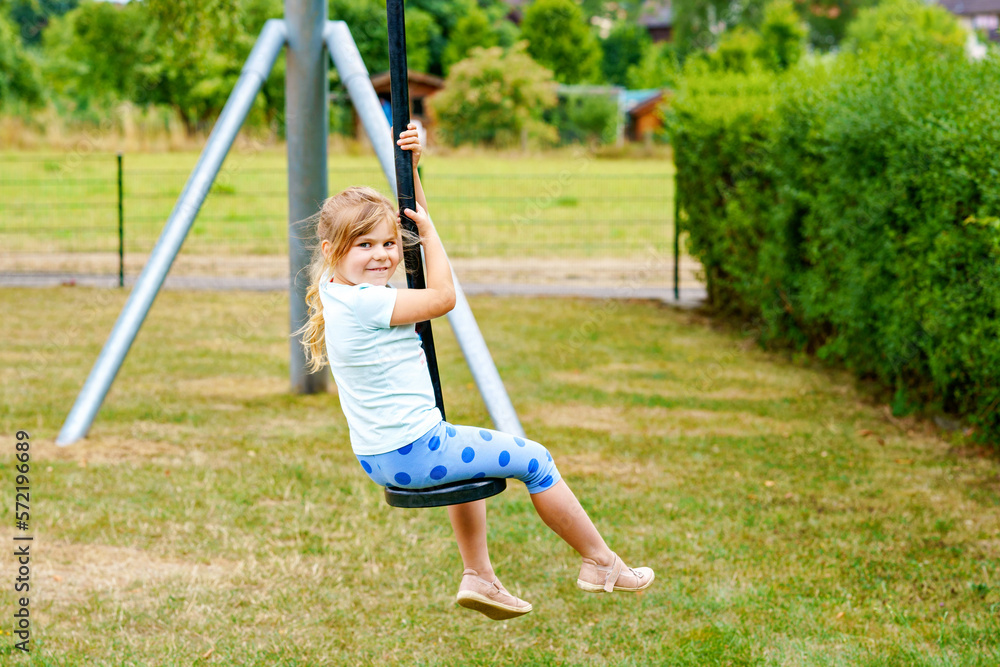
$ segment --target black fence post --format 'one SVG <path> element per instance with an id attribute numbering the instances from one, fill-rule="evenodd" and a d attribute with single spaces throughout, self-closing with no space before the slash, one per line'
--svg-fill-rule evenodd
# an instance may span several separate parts
<path id="1" fill-rule="evenodd" d="M 124 288 L 124 223 L 123 200 L 123 155 L 119 152 L 117 155 L 117 174 L 118 196 L 118 225 L 119 257 L 119 287 Z"/>

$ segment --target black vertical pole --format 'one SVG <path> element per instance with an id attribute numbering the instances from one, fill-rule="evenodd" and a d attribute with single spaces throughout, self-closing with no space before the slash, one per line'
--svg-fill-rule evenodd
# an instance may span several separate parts
<path id="1" fill-rule="evenodd" d="M 398 203 L 400 209 L 409 208 L 416 211 L 412 159 L 411 152 L 402 150 L 397 142 L 401 133 L 406 129 L 410 121 L 409 108 L 404 6 L 403 0 L 387 0 L 388 35 L 394 156 Z M 431 325 L 428 320 L 416 324 L 415 329 L 422 341 L 437 406 L 444 418 L 445 412 Z M 425 289 L 426 285 L 419 246 L 405 249 L 404 258 L 408 288 L 413 289 Z M 416 235 L 417 231 L 415 223 L 404 215 L 401 220 L 404 227 Z"/>
<path id="2" fill-rule="evenodd" d="M 675 164 L 674 191 L 673 195 L 674 199 L 674 263 L 674 293 L 675 301 L 679 302 L 680 298 L 679 289 L 679 273 L 680 251 L 680 209 L 679 185 Z"/>
<path id="3" fill-rule="evenodd" d="M 117 157 L 118 212 L 118 230 L 119 252 L 119 287 L 124 287 L 124 224 L 123 201 L 123 154 L 118 152 Z"/>

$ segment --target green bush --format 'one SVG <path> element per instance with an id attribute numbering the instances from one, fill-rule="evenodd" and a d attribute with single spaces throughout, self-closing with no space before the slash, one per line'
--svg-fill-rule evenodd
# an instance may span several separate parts
<path id="1" fill-rule="evenodd" d="M 550 144 L 556 140 L 556 130 L 542 120 L 543 113 L 556 104 L 555 84 L 551 72 L 532 60 L 526 52 L 526 42 L 520 42 L 506 51 L 498 46 L 486 49 L 473 48 L 469 57 L 451 66 L 443 90 L 429 100 L 430 109 L 437 120 L 442 140 L 453 145 L 468 143 L 507 147 L 530 141 L 540 144 Z"/>
<path id="2" fill-rule="evenodd" d="M 971 63 L 959 54 L 937 51 L 917 57 L 906 47 L 895 57 L 885 49 L 878 58 L 844 54 L 830 64 L 805 64 L 782 76 L 761 73 L 689 78 L 675 100 L 670 124 L 683 209 L 682 226 L 690 235 L 690 249 L 704 264 L 711 302 L 718 310 L 753 321 L 763 342 L 805 350 L 877 381 L 891 393 L 897 415 L 918 406 L 963 415 L 985 441 L 1000 442 L 1000 177 L 995 152 L 1000 139 L 1000 58 Z"/>
<path id="3" fill-rule="evenodd" d="M 549 115 L 548 122 L 558 128 L 560 142 L 565 143 L 607 143 L 615 139 L 618 119 L 618 105 L 616 97 L 606 95 L 572 94 L 561 99 L 559 104 Z"/>

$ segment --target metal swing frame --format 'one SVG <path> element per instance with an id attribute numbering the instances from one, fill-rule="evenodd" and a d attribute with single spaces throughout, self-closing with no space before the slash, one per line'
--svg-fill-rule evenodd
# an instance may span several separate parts
<path id="1" fill-rule="evenodd" d="M 149 311 L 259 91 L 283 47 L 287 45 L 286 90 L 289 201 L 290 331 L 297 331 L 307 319 L 304 272 L 311 258 L 296 224 L 312 216 L 327 194 L 328 83 L 326 50 L 332 58 L 390 184 L 397 192 L 398 158 L 394 161 L 392 152 L 403 153 L 391 138 L 388 125 L 361 56 L 345 22 L 328 20 L 326 0 L 285 0 L 285 19 L 267 20 L 192 172 L 106 342 L 57 437 L 58 446 L 68 446 L 85 437 Z M 523 437 L 523 429 L 456 277 L 457 304 L 448 318 L 496 428 Z M 395 506 L 418 507 L 467 502 L 502 491 L 506 480 L 493 480 L 492 486 L 475 480 L 454 486 L 450 490 L 386 491 L 387 501 Z M 290 344 L 290 370 L 292 389 L 300 394 L 326 391 L 328 372 L 308 373 L 299 337 L 292 337 Z M 399 33 L 393 68 L 403 72 L 402 88 L 393 85 L 393 104 L 406 97 L 406 121 L 394 125 L 404 129 L 409 119 L 402 0 L 388 0 L 387 10 Z M 394 493 L 417 494 L 397 502 Z M 411 165 L 409 199 L 413 199 L 412 169 Z M 436 395 L 440 396 L 440 381 L 436 378 Z M 423 502 L 419 493 L 429 496 Z"/>

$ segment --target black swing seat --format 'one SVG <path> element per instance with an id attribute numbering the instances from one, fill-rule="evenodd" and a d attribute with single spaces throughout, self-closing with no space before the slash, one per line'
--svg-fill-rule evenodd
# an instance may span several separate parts
<path id="1" fill-rule="evenodd" d="M 460 504 L 487 498 L 503 492 L 506 488 L 506 479 L 500 478 L 479 478 L 481 479 L 464 480 L 443 485 L 419 489 L 404 489 L 386 485 L 384 493 L 386 501 L 390 506 L 405 508 L 424 508 Z"/>

